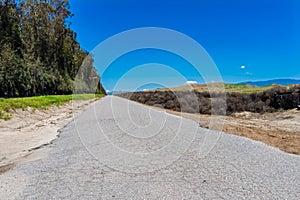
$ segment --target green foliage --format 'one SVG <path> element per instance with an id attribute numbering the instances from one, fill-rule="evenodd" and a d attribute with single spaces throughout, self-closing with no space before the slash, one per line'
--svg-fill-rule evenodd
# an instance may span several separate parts
<path id="1" fill-rule="evenodd" d="M 0 111 L 0 119 L 4 119 L 6 121 L 10 119 L 11 119 L 12 116 L 10 114 Z"/>
<path id="2" fill-rule="evenodd" d="M 96 98 L 100 98 L 104 96 L 103 94 L 75 94 L 73 95 L 63 95 L 41 96 L 32 97 L 16 98 L 0 98 L 0 119 L 8 120 L 12 117 L 10 113 L 13 110 L 20 109 L 25 110 L 29 107 L 33 108 L 34 109 L 46 109 L 50 106 L 54 105 L 58 106 L 63 104 L 72 100 L 87 100 Z"/>
<path id="3" fill-rule="evenodd" d="M 81 84 L 76 84 L 80 89 L 80 93 L 105 93 L 100 83 L 100 78 L 93 65 L 94 61 L 80 46 L 76 38 L 76 33 L 70 29 L 68 20 L 73 16 L 69 9 L 69 0 L 0 0 L 0 97 L 21 97 L 56 94 L 71 94 L 73 90 L 75 79 Z M 85 58 L 84 68 L 80 67 Z M 81 71 L 76 79 L 77 73 L 80 68 Z"/>

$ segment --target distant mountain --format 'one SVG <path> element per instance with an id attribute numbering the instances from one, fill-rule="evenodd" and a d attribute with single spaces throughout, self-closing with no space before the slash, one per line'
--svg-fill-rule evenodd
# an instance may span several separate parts
<path id="1" fill-rule="evenodd" d="M 275 79 L 271 80 L 261 81 L 256 81 L 252 82 L 254 81 L 242 82 L 238 84 L 248 84 L 254 86 L 268 86 L 273 84 L 284 85 L 296 84 L 300 84 L 300 80 L 292 79 Z"/>

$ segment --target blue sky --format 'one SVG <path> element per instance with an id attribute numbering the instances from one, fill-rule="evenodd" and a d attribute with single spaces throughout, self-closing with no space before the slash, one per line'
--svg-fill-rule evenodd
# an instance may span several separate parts
<path id="1" fill-rule="evenodd" d="M 75 15 L 71 20 L 73 29 L 77 32 L 79 41 L 82 47 L 88 51 L 92 51 L 99 43 L 116 34 L 129 29 L 144 27 L 161 27 L 175 30 L 183 33 L 194 39 L 203 46 L 216 64 L 224 81 L 229 82 L 239 82 L 249 80 L 261 80 L 277 78 L 300 78 L 300 1 L 296 0 L 201 0 L 153 0 L 149 1 L 135 0 L 88 0 L 82 1 L 70 0 L 71 10 Z M 135 66 L 150 63 L 161 63 L 177 70 L 187 79 L 202 82 L 202 78 L 189 63 L 175 55 L 165 52 L 153 50 L 132 52 L 117 59 L 102 76 L 102 83 L 106 89 L 112 90 L 122 76 Z M 170 71 L 164 70 L 157 76 L 160 67 L 154 66 L 152 70 L 144 69 L 133 73 L 122 81 L 122 89 L 132 89 L 134 82 L 139 79 L 156 82 L 162 79 L 168 82 L 167 86 L 183 85 L 184 81 Z M 138 88 L 150 88 L 149 84 Z"/>

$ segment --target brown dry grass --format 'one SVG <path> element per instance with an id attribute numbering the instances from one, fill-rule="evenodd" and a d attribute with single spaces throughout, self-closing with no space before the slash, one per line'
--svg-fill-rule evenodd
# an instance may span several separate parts
<path id="1" fill-rule="evenodd" d="M 175 91 L 180 91 L 195 90 L 199 92 L 205 92 L 209 91 L 212 92 L 216 91 L 217 92 L 225 90 L 226 92 L 233 93 L 239 93 L 246 94 L 263 92 L 276 86 L 277 85 L 263 86 L 252 86 L 248 84 L 238 84 L 218 83 L 211 83 L 209 84 L 197 84 L 185 85 L 173 88 L 168 88 L 158 89 L 158 91 L 170 91 L 168 90 Z M 290 86 L 286 86 L 287 89 Z"/>

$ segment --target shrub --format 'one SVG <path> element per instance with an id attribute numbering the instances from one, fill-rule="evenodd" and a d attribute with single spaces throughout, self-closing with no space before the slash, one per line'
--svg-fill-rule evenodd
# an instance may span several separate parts
<path id="1" fill-rule="evenodd" d="M 286 87 L 277 86 L 263 92 L 246 94 L 238 93 L 228 93 L 214 92 L 210 93 L 206 91 L 204 92 L 192 91 L 165 91 L 125 93 L 117 95 L 119 96 L 152 106 L 155 105 L 160 105 L 164 108 L 179 111 L 193 113 L 212 114 L 229 115 L 236 112 L 246 111 L 260 113 L 297 108 L 300 103 L 300 85 L 296 85 L 288 88 Z"/>

